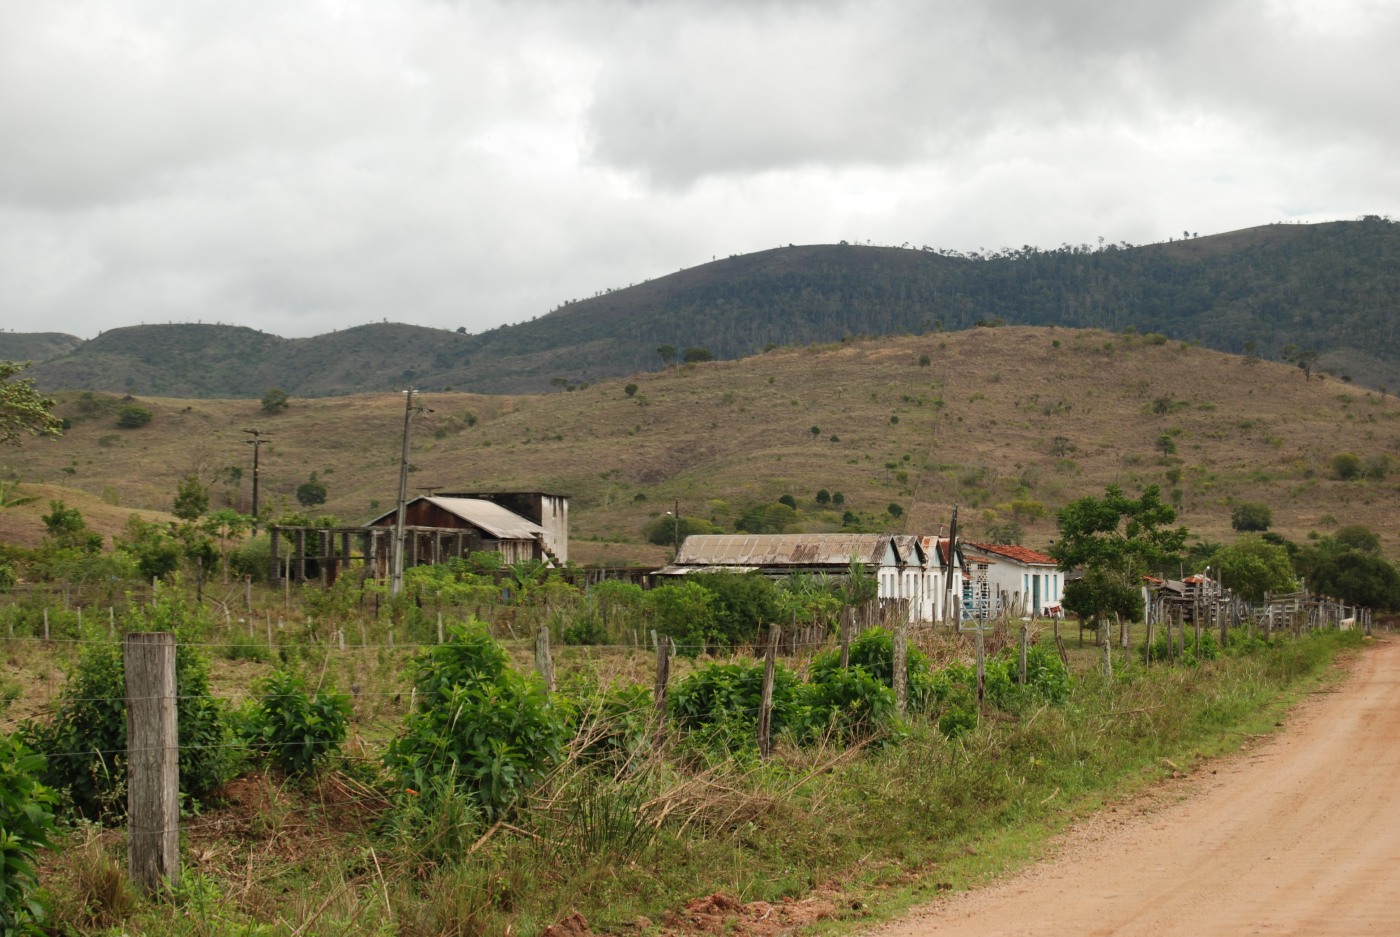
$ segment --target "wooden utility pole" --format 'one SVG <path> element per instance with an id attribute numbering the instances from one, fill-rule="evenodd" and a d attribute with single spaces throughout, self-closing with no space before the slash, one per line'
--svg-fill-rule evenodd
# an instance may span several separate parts
<path id="1" fill-rule="evenodd" d="M 175 637 L 169 632 L 136 632 L 125 635 L 124 660 L 126 691 L 128 751 L 128 836 L 129 872 L 131 879 L 148 893 L 156 893 L 177 886 L 180 878 L 178 744 Z"/>
<path id="2" fill-rule="evenodd" d="M 400 472 L 396 508 L 396 515 L 391 573 L 391 583 L 390 594 L 395 596 L 402 591 L 404 568 L 406 511 L 408 472 L 409 468 L 409 432 L 413 408 L 414 389 L 408 389 L 403 392 L 406 405 L 403 425 Z"/>
<path id="3" fill-rule="evenodd" d="M 249 434 L 254 438 L 244 441 L 253 446 L 252 500 L 251 511 L 253 520 L 252 524 L 254 533 L 258 532 L 259 513 L 260 447 L 263 440 L 271 438 L 270 434 L 263 432 L 257 428 L 241 430 L 244 434 Z"/>

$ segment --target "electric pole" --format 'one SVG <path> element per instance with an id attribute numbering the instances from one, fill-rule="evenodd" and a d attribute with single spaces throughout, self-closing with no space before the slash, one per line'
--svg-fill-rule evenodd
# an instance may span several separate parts
<path id="1" fill-rule="evenodd" d="M 407 492 L 409 468 L 409 434 L 411 419 L 415 411 L 413 400 L 417 390 L 409 389 L 403 392 L 406 402 L 403 429 L 402 448 L 394 542 L 394 551 L 391 576 L 391 595 L 396 596 L 402 591 L 406 547 L 405 538 Z M 432 412 L 428 407 L 419 407 L 416 412 Z"/>
<path id="2" fill-rule="evenodd" d="M 259 456 L 262 440 L 271 438 L 269 434 L 255 428 L 253 429 L 242 429 L 243 433 L 250 434 L 253 438 L 244 442 L 254 447 L 252 483 L 252 505 L 253 531 L 257 533 L 259 521 L 259 487 L 260 465 Z"/>

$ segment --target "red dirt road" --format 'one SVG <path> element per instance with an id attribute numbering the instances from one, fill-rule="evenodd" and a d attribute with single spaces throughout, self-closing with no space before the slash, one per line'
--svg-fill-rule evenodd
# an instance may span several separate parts
<path id="1" fill-rule="evenodd" d="M 1244 753 L 1201 768 L 1189 780 L 1170 782 L 1182 799 L 1158 797 L 1103 812 L 1064 836 L 1050 858 L 998 884 L 938 901 L 874 932 L 874 937 L 944 937 L 948 935 L 1075 935 L 1400 935 L 1400 640 L 1382 640 L 1352 661 L 1350 677 L 1333 691 L 1314 694 L 1293 713 L 1281 734 L 1252 744 Z"/>

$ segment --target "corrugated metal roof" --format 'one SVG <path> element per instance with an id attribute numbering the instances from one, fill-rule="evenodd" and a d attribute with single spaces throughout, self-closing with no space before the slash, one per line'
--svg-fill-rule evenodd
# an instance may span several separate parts
<path id="1" fill-rule="evenodd" d="M 497 539 L 512 540 L 532 540 L 547 534 L 544 528 L 491 501 L 467 498 L 419 496 L 409 500 L 410 505 L 421 501 L 430 503 L 480 528 Z M 373 526 L 394 516 L 397 510 L 391 510 L 372 519 L 362 526 Z"/>
<path id="2" fill-rule="evenodd" d="M 544 528 L 491 501 L 477 499 L 433 496 L 425 500 L 481 528 L 499 539 L 520 540 L 532 540 L 547 533 Z"/>
<path id="3" fill-rule="evenodd" d="M 758 571 L 759 567 L 753 566 L 693 566 L 669 565 L 656 571 L 655 575 L 668 576 L 680 576 L 697 574 L 738 573 L 745 573 Z"/>
<path id="4" fill-rule="evenodd" d="M 881 564 L 890 545 L 890 535 L 870 534 L 737 534 L 733 535 L 693 535 L 686 538 L 675 561 L 677 566 L 845 566 L 853 559 L 868 565 Z"/>

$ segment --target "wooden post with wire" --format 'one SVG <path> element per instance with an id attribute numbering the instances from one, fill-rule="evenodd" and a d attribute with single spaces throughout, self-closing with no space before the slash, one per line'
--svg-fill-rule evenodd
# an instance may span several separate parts
<path id="1" fill-rule="evenodd" d="M 840 613 L 840 655 L 839 664 L 842 670 L 848 668 L 850 648 L 853 627 L 854 611 L 850 606 L 843 606 Z"/>
<path id="2" fill-rule="evenodd" d="M 781 627 L 774 624 L 770 626 L 769 637 L 765 659 L 765 665 L 758 716 L 757 730 L 760 758 L 767 761 L 771 754 L 771 726 L 777 649 L 781 636 Z"/>
<path id="3" fill-rule="evenodd" d="M 908 705 L 907 646 L 907 624 L 902 622 L 895 629 L 892 636 L 892 686 L 894 691 L 896 711 L 902 716 L 906 713 Z"/>
<path id="4" fill-rule="evenodd" d="M 176 636 L 167 632 L 132 632 L 124 637 L 124 662 L 128 747 L 128 850 L 130 879 L 148 893 L 157 893 L 178 886 L 180 875 L 179 838 L 178 734 L 176 696 Z"/>
<path id="5" fill-rule="evenodd" d="M 656 741 L 658 746 L 664 737 L 669 673 L 669 663 L 672 644 L 669 640 L 656 642 L 656 671 L 653 696 L 655 713 L 657 722 Z"/>
<path id="6" fill-rule="evenodd" d="M 535 659 L 536 667 L 544 681 L 547 691 L 552 694 L 555 690 L 555 681 L 550 650 L 550 633 L 548 627 L 540 627 L 536 635 L 535 650 Z"/>

